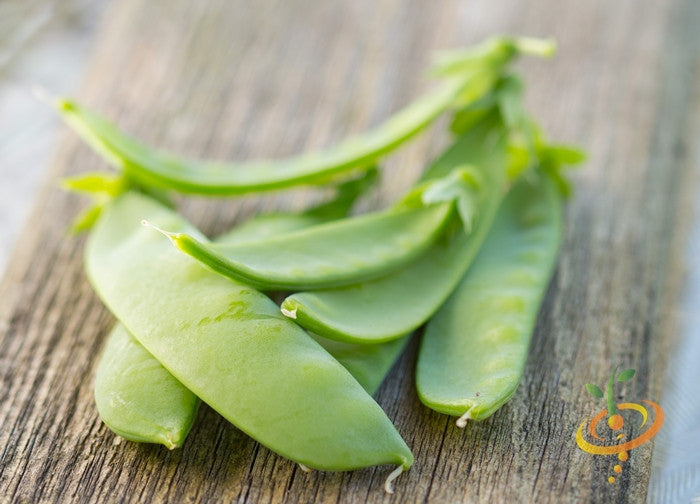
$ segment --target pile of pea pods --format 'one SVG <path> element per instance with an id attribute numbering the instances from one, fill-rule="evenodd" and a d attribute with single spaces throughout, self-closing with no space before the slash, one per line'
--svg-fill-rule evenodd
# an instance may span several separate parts
<path id="1" fill-rule="evenodd" d="M 307 469 L 346 470 L 385 464 L 395 465 L 384 486 L 391 493 L 393 479 L 413 465 L 413 453 L 372 396 L 416 329 L 423 327 L 416 371 L 416 389 L 422 403 L 436 411 L 458 417 L 458 426 L 488 417 L 512 396 L 521 377 L 538 309 L 555 263 L 562 232 L 562 201 L 569 188 L 561 169 L 584 159 L 576 148 L 548 143 L 522 104 L 522 82 L 508 67 L 519 54 L 550 55 L 554 49 L 551 41 L 500 37 L 470 49 L 440 53 L 433 69 L 441 84 L 375 128 L 329 149 L 279 160 L 232 163 L 184 159 L 144 145 L 96 113 L 66 98 L 52 101 L 62 118 L 97 152 L 117 168 L 116 174 L 87 173 L 63 181 L 67 189 L 92 195 L 93 203 L 74 223 L 75 230 L 90 230 L 85 252 L 86 273 L 95 290 L 118 321 L 107 342 L 95 377 L 95 399 L 101 419 L 116 434 L 137 442 L 161 443 L 171 449 L 181 446 L 203 401 L 258 442 Z M 333 185 L 334 197 L 302 213 L 258 215 L 211 241 L 181 217 L 169 202 L 169 193 L 223 196 L 282 189 L 300 185 Z M 361 215 L 348 215 L 353 203 L 377 179 L 377 161 L 425 129 L 444 112 L 451 113 L 452 144 L 428 168 L 410 191 L 388 208 Z M 288 293 L 280 307 L 264 293 L 281 291 Z"/>

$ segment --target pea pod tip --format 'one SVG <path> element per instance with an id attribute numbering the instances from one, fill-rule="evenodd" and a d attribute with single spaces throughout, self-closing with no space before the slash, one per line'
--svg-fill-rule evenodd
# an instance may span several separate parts
<path id="1" fill-rule="evenodd" d="M 281 313 L 285 316 L 291 319 L 296 319 L 297 317 L 297 308 L 295 308 L 291 310 L 289 310 L 284 307 L 281 308 Z"/>
<path id="2" fill-rule="evenodd" d="M 469 409 L 461 416 L 456 420 L 456 426 L 462 429 L 463 429 L 467 426 L 468 420 L 472 420 L 471 413 L 471 409 Z"/>
<path id="3" fill-rule="evenodd" d="M 394 494 L 393 481 L 407 469 L 402 465 L 395 468 L 387 477 L 385 481 L 384 486 L 385 491 L 389 494 Z"/>
<path id="4" fill-rule="evenodd" d="M 173 233 L 165 230 L 153 224 L 149 221 L 145 219 L 141 220 L 141 225 L 155 230 L 162 234 L 168 238 L 174 243 L 176 243 L 176 241 L 179 237 L 180 233 Z"/>

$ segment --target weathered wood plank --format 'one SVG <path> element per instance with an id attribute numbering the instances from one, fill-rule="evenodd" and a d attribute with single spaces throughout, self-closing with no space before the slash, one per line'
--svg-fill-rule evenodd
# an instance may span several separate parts
<path id="1" fill-rule="evenodd" d="M 397 482 L 397 497 L 388 497 L 380 490 L 387 468 L 344 473 L 301 473 L 295 465 L 257 445 L 206 407 L 181 451 L 121 442 L 101 425 L 92 402 L 92 372 L 112 319 L 88 287 L 81 268 L 82 239 L 66 238 L 64 230 L 82 202 L 55 189 L 55 178 L 101 165 L 71 134 L 66 135 L 31 220 L 0 288 L 0 496 L 7 501 L 286 501 L 514 501 L 560 502 L 564 500 L 641 502 L 647 490 L 652 445 L 635 449 L 616 485 L 606 483 L 613 461 L 580 452 L 572 438 L 577 425 L 597 407 L 584 393 L 585 382 L 601 382 L 616 363 L 638 369 L 638 376 L 619 390 L 625 399 L 660 398 L 666 351 L 672 339 L 670 314 L 682 265 L 668 244 L 682 243 L 689 196 L 684 184 L 693 173 L 682 146 L 693 140 L 685 126 L 698 111 L 698 74 L 688 70 L 698 59 L 700 8 L 691 0 L 640 3 L 635 1 L 566 3 L 549 0 L 515 4 L 506 1 L 450 2 L 355 1 L 342 3 L 265 0 L 252 4 L 222 0 L 203 2 L 128 0 L 110 5 L 80 98 L 118 120 L 123 127 L 152 143 L 186 154 L 236 158 L 279 155 L 326 144 L 376 123 L 428 85 L 422 77 L 430 50 L 474 42 L 491 33 L 506 32 L 556 36 L 560 44 L 559 58 L 550 62 L 524 61 L 532 106 L 554 138 L 583 143 L 591 155 L 585 170 L 575 176 L 578 190 L 568 209 L 568 229 L 559 267 L 542 311 L 522 385 L 511 402 L 489 420 L 458 430 L 451 419 L 422 408 L 412 387 L 415 341 L 379 392 L 378 399 L 414 451 L 417 465 Z M 208 232 L 219 232 L 255 209 L 300 207 L 315 195 L 307 190 L 282 195 L 229 201 L 187 201 L 184 211 Z M 382 186 L 366 207 L 390 201 L 413 183 L 423 163 L 447 141 L 438 129 L 387 162 Z"/>

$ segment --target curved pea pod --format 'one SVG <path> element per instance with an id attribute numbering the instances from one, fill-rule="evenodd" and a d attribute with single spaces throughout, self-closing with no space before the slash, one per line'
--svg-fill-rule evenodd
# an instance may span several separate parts
<path id="1" fill-rule="evenodd" d="M 382 464 L 398 464 L 403 471 L 413 464 L 412 454 L 384 412 L 345 369 L 299 327 L 282 316 L 274 303 L 258 291 L 215 274 L 188 257 L 176 251 L 155 232 L 139 224 L 144 217 L 157 225 L 193 234 L 197 231 L 170 210 L 141 195 L 128 193 L 110 203 L 97 223 L 86 245 L 86 270 L 93 286 L 108 307 L 149 352 L 184 385 L 244 432 L 279 454 L 312 468 L 327 470 L 347 470 Z"/>
<path id="2" fill-rule="evenodd" d="M 503 69 L 516 55 L 523 54 L 548 55 L 549 50 L 541 50 L 541 45 L 553 50 L 552 43 L 523 39 L 499 37 L 481 45 L 476 51 L 452 52 L 438 62 L 438 73 L 444 75 L 444 81 L 437 89 L 412 103 L 372 130 L 325 150 L 301 155 L 286 159 L 230 163 L 219 161 L 185 160 L 169 153 L 152 149 L 125 134 L 106 119 L 73 101 L 63 98 L 54 101 L 54 105 L 61 116 L 96 152 L 142 185 L 171 189 L 186 193 L 217 195 L 231 195 L 257 191 L 281 189 L 300 184 L 318 184 L 352 171 L 364 169 L 427 127 L 444 111 L 455 106 L 464 106 L 481 98 L 493 87 Z"/>
<path id="3" fill-rule="evenodd" d="M 177 248 L 218 273 L 263 290 L 287 290 L 317 288 L 350 284 L 385 275 L 400 268 L 422 254 L 443 230 L 451 213 L 451 203 L 440 203 L 424 207 L 395 209 L 329 222 L 288 233 L 243 243 L 212 243 L 199 240 L 188 233 L 176 233 L 160 229 Z"/>
<path id="4" fill-rule="evenodd" d="M 94 395 L 98 411 L 102 420 L 112 431 L 129 440 L 141 442 L 160 443 L 171 449 L 181 446 L 195 419 L 200 400 L 177 380 L 118 323 L 110 334 L 96 373 Z"/>
<path id="5" fill-rule="evenodd" d="M 442 413 L 459 416 L 458 425 L 463 428 L 468 419 L 482 420 L 490 415 L 513 396 L 522 375 L 537 314 L 555 264 L 562 231 L 561 197 L 551 179 L 542 177 L 535 185 L 521 180 L 506 198 L 486 241 L 478 256 L 451 297 L 428 323 L 422 339 L 417 363 L 416 384 L 420 400 L 430 408 Z"/>
<path id="6" fill-rule="evenodd" d="M 300 155 L 291 159 L 267 160 L 234 163 L 182 159 L 172 154 L 150 148 L 123 133 L 105 118 L 66 98 L 57 99 L 55 105 L 62 118 L 100 155 L 143 185 L 172 189 L 185 193 L 216 195 L 232 195 L 285 188 L 296 185 L 325 183 L 333 177 L 364 168 L 420 132 L 448 108 L 465 89 L 478 86 L 473 92 L 480 97 L 495 80 L 495 73 L 492 80 L 474 80 L 462 77 L 448 79 L 439 89 L 406 107 L 383 124 L 361 136 L 349 139 L 328 150 Z"/>
<path id="7" fill-rule="evenodd" d="M 429 169 L 428 176 L 440 176 L 467 163 L 472 167 L 479 182 L 471 200 L 473 205 L 470 232 L 466 232 L 463 226 L 454 223 L 453 229 L 442 236 L 417 260 L 397 272 L 378 279 L 342 288 L 300 292 L 287 297 L 282 304 L 282 312 L 310 331 L 327 338 L 352 343 L 376 343 L 389 341 L 414 330 L 426 321 L 440 306 L 456 286 L 483 242 L 505 192 L 506 180 L 506 143 L 502 128 L 497 122 L 474 130 L 462 137 Z"/>

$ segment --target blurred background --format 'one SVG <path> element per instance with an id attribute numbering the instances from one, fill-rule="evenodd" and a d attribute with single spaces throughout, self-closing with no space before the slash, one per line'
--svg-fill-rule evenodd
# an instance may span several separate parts
<path id="1" fill-rule="evenodd" d="M 4 270 L 10 253 L 33 204 L 38 190 L 42 175 L 46 171 L 61 124 L 57 117 L 47 106 L 36 99 L 31 92 L 34 87 L 43 88 L 55 94 L 71 94 L 75 92 L 88 57 L 95 32 L 107 1 L 101 0 L 69 0 L 57 1 L 35 0 L 3 0 L 0 4 L 0 176 L 5 182 L 0 185 L 0 232 L 4 238 L 0 242 L 0 277 Z"/>

